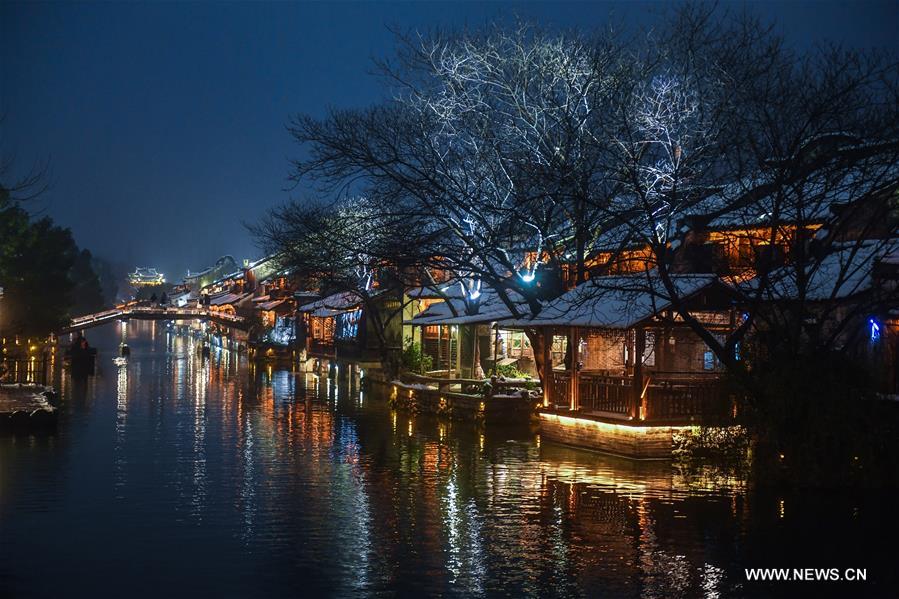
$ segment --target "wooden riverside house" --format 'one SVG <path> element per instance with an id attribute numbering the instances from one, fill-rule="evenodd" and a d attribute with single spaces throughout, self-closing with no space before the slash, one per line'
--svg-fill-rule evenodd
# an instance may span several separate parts
<path id="1" fill-rule="evenodd" d="M 690 434 L 697 425 L 730 426 L 736 424 L 740 406 L 717 358 L 701 335 L 679 315 L 685 312 L 702 324 L 700 331 L 723 342 L 743 321 L 745 308 L 736 301 L 764 275 L 776 293 L 757 302 L 758 311 L 777 310 L 794 299 L 788 288 L 791 273 L 807 260 L 820 280 L 803 297 L 813 311 L 820 298 L 821 310 L 857 310 L 875 294 L 896 294 L 899 278 L 899 251 L 882 242 L 896 236 L 896 186 L 859 189 L 852 177 L 845 181 L 821 183 L 812 178 L 795 198 L 785 197 L 776 184 L 743 184 L 709 194 L 679 212 L 676 233 L 669 241 L 667 272 L 676 292 L 669 297 L 644 236 L 631 234 L 640 223 L 617 222 L 598 238 L 585 262 L 587 281 L 577 286 L 573 270 L 562 264 L 563 279 L 570 289 L 545 305 L 535 317 L 513 318 L 500 305 L 468 313 L 460 297 L 430 304 L 411 324 L 434 329 L 438 340 L 448 339 L 436 356 L 439 376 L 473 376 L 480 327 L 489 331 L 536 331 L 544 336 L 542 363 L 550 365 L 543 380 L 543 405 L 538 411 L 542 434 L 559 442 L 598 449 L 635 458 L 669 458 L 677 435 Z M 885 395 L 897 394 L 897 309 L 867 314 L 855 326 L 869 328 L 868 355 L 883 367 L 877 377 Z M 862 278 L 839 273 L 852 263 L 863 264 Z M 840 244 L 845 242 L 850 258 L 841 258 Z M 827 246 L 818 242 L 829 235 L 835 240 Z M 753 330 L 764 337 L 757 320 Z M 823 259 L 821 251 L 833 252 Z"/>
<path id="2" fill-rule="evenodd" d="M 307 356 L 322 359 L 337 359 L 338 320 L 349 321 L 354 315 L 358 318 L 361 313 L 361 303 L 357 295 L 347 292 L 342 292 L 329 295 L 323 298 L 301 305 L 297 310 L 297 317 L 300 324 L 300 331 L 299 340 L 305 349 Z"/>
<path id="3" fill-rule="evenodd" d="M 254 262 L 245 261 L 243 267 L 215 279 L 196 289 L 196 286 L 206 281 L 227 267 L 235 265 L 232 257 L 226 256 L 219 259 L 213 267 L 188 276 L 184 286 L 185 294 L 179 297 L 179 305 L 183 307 L 195 299 L 201 307 L 206 307 L 211 313 L 234 319 L 241 319 L 244 331 L 213 325 L 211 344 L 235 344 L 241 348 L 248 347 L 252 356 L 265 359 L 274 358 L 286 358 L 292 355 L 294 343 L 294 320 L 296 301 L 288 272 L 282 268 L 276 256 L 268 256 Z"/>
<path id="4" fill-rule="evenodd" d="M 464 314 L 461 291 L 457 285 L 445 284 L 436 289 L 425 287 L 410 288 L 405 292 L 409 299 L 407 309 L 404 314 L 404 342 L 417 344 L 424 355 L 430 357 L 432 374 L 445 374 L 451 377 L 454 373 L 458 376 L 471 376 L 471 372 L 462 373 L 460 345 L 461 330 L 456 325 L 448 325 L 442 322 L 442 317 L 452 317 L 458 314 Z M 460 308 L 455 314 L 447 308 L 447 302 L 452 302 Z"/>
<path id="5" fill-rule="evenodd" d="M 443 292 L 443 300 L 429 295 L 428 303 L 422 302 L 423 309 L 404 323 L 412 327 L 411 341 L 420 341 L 423 353 L 431 357 L 432 375 L 450 378 L 473 378 L 495 373 L 497 366 L 510 366 L 527 375 L 537 376 L 532 349 L 523 330 L 506 327 L 503 323 L 514 316 L 492 289 L 485 289 L 475 304 L 464 301 L 456 286 L 451 286 Z M 527 312 L 520 297 L 510 292 L 510 297 L 520 306 L 522 314 Z M 427 293 L 416 289 L 412 292 L 416 298 Z"/>
<path id="6" fill-rule="evenodd" d="M 837 136 L 826 136 L 808 143 L 797 159 L 807 161 L 787 185 L 769 173 L 715 190 L 679 210 L 675 229 L 668 241 L 671 262 L 667 269 L 687 312 L 702 322 L 706 330 L 723 338 L 742 322 L 741 306 L 734 305 L 731 290 L 755 284 L 765 274 L 774 293 L 758 304 L 759 311 L 781 310 L 798 297 L 790 288 L 791 278 L 808 263 L 813 280 L 802 298 L 822 322 L 830 311 L 860 311 L 873 296 L 896 298 L 898 249 L 883 242 L 896 238 L 899 210 L 895 162 L 887 164 L 893 154 Z M 505 324 L 544 328 L 549 368 L 540 428 L 550 438 L 637 457 L 669 456 L 672 438 L 679 428 L 697 423 L 727 424 L 737 415 L 737 405 L 725 386 L 723 373 L 703 340 L 678 317 L 655 273 L 652 254 L 631 231 L 640 224 L 622 221 L 602 235 L 587 260 L 589 281 L 549 303 L 535 318 Z M 888 395 L 896 393 L 896 310 L 857 318 L 853 329 L 869 328 L 868 361 L 883 366 L 880 387 Z M 823 155 L 834 161 L 861 156 L 863 160 L 850 169 L 828 171 Z M 889 300 L 871 305 L 891 305 Z"/>
<path id="7" fill-rule="evenodd" d="M 364 301 L 359 294 L 349 291 L 333 293 L 315 301 L 303 304 L 297 309 L 298 329 L 298 341 L 305 349 L 307 357 L 330 362 L 344 361 L 357 364 L 367 370 L 380 368 L 384 353 L 400 352 L 401 346 L 403 300 L 390 293 L 375 289 L 367 292 L 368 301 Z"/>
<path id="8" fill-rule="evenodd" d="M 533 363 L 532 352 L 521 343 L 517 346 L 510 339 L 525 337 L 521 330 L 507 330 L 502 323 L 512 318 L 511 312 L 492 289 L 485 289 L 473 301 L 470 296 L 467 301 L 450 286 L 441 289 L 440 298 L 432 296 L 427 290 L 414 289 L 407 292 L 413 303 L 426 296 L 430 301 L 419 303 L 403 323 L 411 329 L 409 341 L 423 340 L 424 353 L 432 357 L 432 369 L 423 374 L 403 373 L 399 380 L 392 381 L 391 399 L 399 406 L 414 410 L 503 423 L 529 421 L 537 404 L 537 378 L 496 377 L 498 364 L 520 367 Z M 510 294 L 516 303 L 523 301 L 518 295 Z M 429 331 L 436 333 L 432 338 Z"/>
<path id="9" fill-rule="evenodd" d="M 505 326 L 535 328 L 544 334 L 544 363 L 548 365 L 542 407 L 539 411 L 542 433 L 553 440 L 638 458 L 670 456 L 673 433 L 680 428 L 704 424 L 728 425 L 736 415 L 736 404 L 727 389 L 719 362 L 703 341 L 676 313 L 657 275 L 650 273 L 595 277 L 549 303 L 536 317 L 509 321 Z M 735 328 L 737 316 L 727 287 L 712 275 L 673 275 L 672 281 L 687 310 L 714 334 L 725 335 Z"/>

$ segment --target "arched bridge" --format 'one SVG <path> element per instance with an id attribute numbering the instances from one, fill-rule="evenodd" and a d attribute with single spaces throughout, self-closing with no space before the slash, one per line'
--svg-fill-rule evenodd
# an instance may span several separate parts
<path id="1" fill-rule="evenodd" d="M 154 320 L 209 320 L 217 323 L 236 328 L 245 328 L 246 321 L 243 317 L 212 311 L 206 308 L 187 308 L 152 306 L 125 306 L 72 319 L 71 323 L 60 331 L 60 335 L 100 326 L 116 320 L 129 319 Z"/>

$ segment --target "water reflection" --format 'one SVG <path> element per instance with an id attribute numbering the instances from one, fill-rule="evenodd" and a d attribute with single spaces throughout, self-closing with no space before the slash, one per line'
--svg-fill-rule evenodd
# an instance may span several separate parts
<path id="1" fill-rule="evenodd" d="M 793 511 L 779 497 L 750 508 L 749 493 L 742 478 L 721 469 L 682 470 L 665 463 L 641 463 L 594 455 L 543 442 L 531 427 L 492 428 L 389 411 L 383 400 L 362 393 L 352 372 L 334 379 L 248 363 L 244 356 L 218 346 L 204 359 L 197 340 L 165 330 L 163 324 L 134 322 L 91 335 L 101 350 L 102 369 L 91 382 L 63 386 L 66 399 L 58 447 L 33 450 L 15 441 L 0 440 L 0 580 L 8 589 L 33 591 L 37 595 L 79 594 L 148 579 L 151 564 L 153 580 L 135 590 L 136 595 L 177 594 L 261 596 L 306 593 L 337 595 L 385 592 L 470 595 L 726 596 L 745 592 L 741 566 L 783 543 Z M 28 566 L 53 543 L 57 577 L 39 577 Z M 113 365 L 112 356 L 122 338 L 133 348 L 130 359 Z M 100 581 L 79 576 L 100 561 L 106 564 Z M 39 517 L 33 515 L 33 505 L 45 505 Z M 856 525 L 867 514 L 853 511 Z"/>
<path id="2" fill-rule="evenodd" d="M 116 386 L 116 400 L 115 445 L 114 449 L 115 459 L 115 469 L 116 481 L 115 485 L 120 492 L 125 487 L 127 470 L 127 455 L 125 449 L 125 442 L 128 407 L 128 369 L 127 360 L 119 357 L 117 367 Z M 117 494 L 116 499 L 124 499 L 123 495 Z"/>
<path id="3" fill-rule="evenodd" d="M 193 452 L 191 460 L 193 464 L 193 493 L 191 497 L 192 515 L 198 519 L 202 518 L 202 514 L 206 492 L 206 446 L 205 442 L 206 432 L 206 401 L 207 391 L 210 375 L 210 365 L 205 361 L 195 370 L 196 376 L 194 387 L 194 421 Z"/>

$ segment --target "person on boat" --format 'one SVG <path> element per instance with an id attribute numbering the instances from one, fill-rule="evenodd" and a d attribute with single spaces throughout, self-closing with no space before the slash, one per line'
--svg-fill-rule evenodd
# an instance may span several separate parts
<path id="1" fill-rule="evenodd" d="M 86 338 L 80 333 L 73 343 L 69 351 L 71 359 L 72 375 L 77 378 L 89 376 L 94 374 L 94 355 L 95 351 L 90 346 Z"/>
<path id="2" fill-rule="evenodd" d="M 70 347 L 69 353 L 73 357 L 84 353 L 89 347 L 88 343 L 86 339 L 80 332 L 75 339 Z"/>

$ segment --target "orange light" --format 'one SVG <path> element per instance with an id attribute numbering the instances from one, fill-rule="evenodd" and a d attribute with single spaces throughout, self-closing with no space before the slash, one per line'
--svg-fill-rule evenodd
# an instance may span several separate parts
<path id="1" fill-rule="evenodd" d="M 577 418 L 555 414 L 541 412 L 539 416 L 541 420 L 555 421 L 564 426 L 576 427 L 577 426 L 587 426 L 596 428 L 606 432 L 615 433 L 629 433 L 637 435 L 642 435 L 652 431 L 688 431 L 697 428 L 691 425 L 675 426 L 666 425 L 664 426 L 634 426 L 627 424 L 623 424 L 609 423 L 601 421 L 584 418 Z"/>

